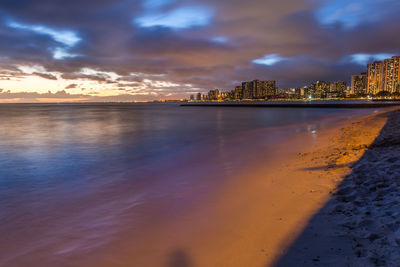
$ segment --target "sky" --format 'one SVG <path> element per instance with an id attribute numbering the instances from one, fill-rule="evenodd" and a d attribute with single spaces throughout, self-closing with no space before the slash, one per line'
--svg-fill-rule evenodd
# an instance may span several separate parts
<path id="1" fill-rule="evenodd" d="M 400 10 L 400 1 L 395 0 L 172 0 L 21 0 L 0 0 L 0 102 L 54 102 L 77 101 L 139 101 L 188 98 L 190 94 L 204 93 L 211 89 L 230 90 L 243 81 L 256 79 L 265 80 L 276 80 L 279 88 L 300 87 L 317 80 L 333 81 L 338 80 L 349 81 L 351 75 L 366 71 L 366 63 L 400 54 L 400 21 L 398 17 Z"/>

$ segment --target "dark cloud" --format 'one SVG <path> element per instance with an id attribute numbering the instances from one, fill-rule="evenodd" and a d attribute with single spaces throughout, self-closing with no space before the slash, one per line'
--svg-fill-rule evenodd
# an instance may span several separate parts
<path id="1" fill-rule="evenodd" d="M 32 75 L 38 76 L 43 78 L 45 79 L 54 80 L 58 80 L 57 77 L 51 74 L 46 73 L 42 73 L 34 72 Z"/>
<path id="2" fill-rule="evenodd" d="M 68 80 L 88 80 L 100 82 L 105 83 L 109 81 L 110 82 L 112 82 L 113 81 L 109 80 L 111 78 L 107 75 L 102 74 L 94 75 L 89 75 L 77 73 L 65 73 L 61 75 L 62 78 Z"/>
<path id="3" fill-rule="evenodd" d="M 128 83 L 121 83 L 117 84 L 117 86 L 122 87 L 137 87 L 141 85 L 141 83 L 139 82 L 130 82 Z"/>
<path id="4" fill-rule="evenodd" d="M 351 74 L 362 72 L 366 67 L 349 61 L 349 55 L 359 53 L 373 54 L 380 53 L 400 54 L 400 42 L 398 13 L 400 9 L 400 3 L 394 0 L 361 2 L 357 0 L 340 1 L 342 6 L 334 8 L 330 6 L 334 1 L 296 0 L 222 0 L 216 1 L 206 0 L 174 1 L 158 9 L 154 6 L 149 11 L 141 0 L 106 0 L 68 1 L 68 5 L 62 0 L 29 0 L 19 1 L 3 0 L 0 4 L 0 72 L 7 70 L 12 72 L 14 77 L 22 74 L 17 67 L 39 65 L 44 67 L 49 73 L 33 73 L 46 79 L 58 79 L 53 73 L 60 73 L 61 79 L 72 80 L 95 81 L 109 88 L 129 88 L 143 87 L 147 93 L 146 97 L 159 97 L 159 92 L 179 96 L 186 92 L 214 88 L 231 89 L 234 84 L 243 80 L 257 79 L 275 79 L 281 87 L 300 86 L 315 80 L 349 79 Z M 174 29 L 161 26 L 144 28 L 137 25 L 134 19 L 150 13 L 167 13 L 181 6 L 204 7 L 210 10 L 211 18 L 208 24 L 186 29 Z M 277 54 L 286 59 L 271 66 L 254 64 L 253 60 L 269 54 Z M 81 40 L 72 46 L 59 41 L 53 33 L 71 32 Z M 44 33 L 32 30 L 10 28 L 9 21 L 15 21 L 24 25 L 39 25 L 51 30 Z M 346 5 L 360 4 L 353 16 L 345 12 Z M 94 74 L 81 73 L 82 68 L 89 68 L 98 71 Z M 325 12 L 325 21 L 318 16 L 321 10 Z M 110 72 L 119 74 L 118 80 L 111 77 Z M 62 56 L 54 56 L 57 49 L 63 52 Z M 221 42 L 214 42 L 217 36 Z M 173 83 L 167 86 L 162 82 Z"/>
<path id="5" fill-rule="evenodd" d="M 73 89 L 77 88 L 78 85 L 76 84 L 69 84 L 69 85 L 64 88 L 67 89 Z"/>
<path id="6" fill-rule="evenodd" d="M 144 76 L 140 75 L 142 76 L 126 76 L 118 78 L 117 81 L 136 82 L 139 83 L 143 81 L 144 77 Z"/>

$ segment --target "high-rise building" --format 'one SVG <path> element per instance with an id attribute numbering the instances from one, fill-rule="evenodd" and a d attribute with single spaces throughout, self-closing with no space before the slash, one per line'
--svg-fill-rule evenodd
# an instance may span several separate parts
<path id="1" fill-rule="evenodd" d="M 276 81 L 264 81 L 262 82 L 263 98 L 276 95 L 277 93 Z"/>
<path id="2" fill-rule="evenodd" d="M 330 84 L 330 88 L 329 92 L 334 93 L 336 92 L 336 83 L 332 83 Z"/>
<path id="3" fill-rule="evenodd" d="M 386 91 L 392 93 L 393 91 L 393 86 L 394 76 L 393 78 L 394 70 L 394 60 L 392 59 L 386 59 L 384 60 L 383 75 L 383 88 L 382 86 L 383 91 Z"/>
<path id="4" fill-rule="evenodd" d="M 213 90 L 210 90 L 208 94 L 208 100 L 220 100 L 221 96 L 220 91 L 217 89 Z"/>
<path id="5" fill-rule="evenodd" d="M 203 100 L 202 99 L 202 94 L 200 93 L 199 92 L 196 96 L 196 100 L 199 101 Z"/>
<path id="6" fill-rule="evenodd" d="M 304 87 L 300 87 L 295 89 L 295 96 L 301 98 L 299 97 L 304 97 L 306 95 L 306 91 L 307 87 L 306 86 Z"/>
<path id="7" fill-rule="evenodd" d="M 400 93 L 400 56 L 395 56 L 391 58 L 394 60 L 394 71 L 393 80 L 394 80 L 393 84 L 394 92 Z"/>
<path id="8" fill-rule="evenodd" d="M 358 96 L 367 94 L 367 73 L 362 73 L 359 75 L 352 75 L 351 78 L 351 93 Z"/>
<path id="9" fill-rule="evenodd" d="M 304 93 L 304 98 L 312 98 L 313 96 L 313 92 L 311 87 L 309 86 L 305 86 L 303 87 Z"/>
<path id="10" fill-rule="evenodd" d="M 252 82 L 244 82 L 242 83 L 243 99 L 249 99 L 253 98 Z"/>
<path id="11" fill-rule="evenodd" d="M 338 81 L 335 83 L 335 87 L 336 97 L 345 97 L 346 95 L 347 83 L 344 81 Z"/>
<path id="12" fill-rule="evenodd" d="M 331 98 L 337 98 L 338 96 L 337 88 L 336 83 L 330 83 L 329 88 L 329 89 L 326 93 L 326 97 Z"/>
<path id="13" fill-rule="evenodd" d="M 236 86 L 234 92 L 234 99 L 242 99 L 243 97 L 243 90 L 242 86 Z"/>
<path id="14" fill-rule="evenodd" d="M 388 92 L 393 93 L 397 91 L 400 83 L 400 57 L 392 57 L 391 59 L 387 59 L 384 61 L 383 76 L 383 90 Z"/>
<path id="15" fill-rule="evenodd" d="M 254 80 L 251 82 L 251 86 L 253 98 L 258 99 L 263 98 L 263 89 L 260 81 L 258 80 Z"/>
<path id="16" fill-rule="evenodd" d="M 344 81 L 339 81 L 332 83 L 327 82 L 323 81 L 317 81 L 312 83 L 310 87 L 309 86 L 307 90 L 305 90 L 305 97 L 318 98 L 338 98 L 345 97 L 346 95 L 347 83 Z"/>
<path id="17" fill-rule="evenodd" d="M 310 89 L 310 92 L 308 93 L 312 93 L 310 95 L 315 98 L 326 98 L 328 93 L 330 89 L 330 83 L 329 83 L 322 81 L 312 82 Z"/>
<path id="18" fill-rule="evenodd" d="M 381 61 L 377 61 L 375 62 L 367 65 L 367 93 L 370 94 L 376 94 L 383 90 L 382 84 L 383 66 L 383 62 Z"/>
<path id="19" fill-rule="evenodd" d="M 400 93 L 400 56 L 396 56 L 392 57 L 394 61 L 394 73 L 393 77 L 394 83 L 393 87 L 395 92 Z"/>
<path id="20" fill-rule="evenodd" d="M 195 98 L 194 95 L 190 95 L 190 100 L 193 101 L 194 101 Z"/>
<path id="21" fill-rule="evenodd" d="M 244 82 L 242 84 L 243 99 L 263 99 L 266 97 L 276 95 L 276 81 L 266 81 L 252 80 L 254 81 Z"/>
<path id="22" fill-rule="evenodd" d="M 351 90 L 351 86 L 347 86 L 346 89 L 346 93 L 345 91 L 346 97 L 353 95 L 351 94 L 353 94 Z"/>

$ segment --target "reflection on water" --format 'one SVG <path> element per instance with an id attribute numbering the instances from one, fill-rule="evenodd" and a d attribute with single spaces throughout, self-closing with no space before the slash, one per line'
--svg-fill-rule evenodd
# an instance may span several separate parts
<path id="1" fill-rule="evenodd" d="M 6 104 L 0 106 L 0 236 L 0 256 L 0 265 L 22 265 L 30 263 L 35 257 L 54 263 L 62 256 L 66 257 L 92 250 L 105 244 L 128 229 L 138 228 L 158 218 L 166 212 L 169 216 L 189 207 L 213 186 L 200 182 L 207 177 L 228 178 L 253 155 L 245 152 L 260 148 L 268 148 L 268 144 L 279 142 L 290 134 L 298 131 L 317 130 L 323 123 L 316 124 L 311 122 L 329 115 L 350 112 L 344 110 L 240 108 L 183 108 L 173 104 Z M 284 135 L 266 131 L 260 139 L 246 139 L 245 133 L 252 130 L 291 125 L 297 124 Z M 179 254 L 172 260 L 183 261 L 183 256 Z M 195 180 L 198 186 L 193 186 Z"/>

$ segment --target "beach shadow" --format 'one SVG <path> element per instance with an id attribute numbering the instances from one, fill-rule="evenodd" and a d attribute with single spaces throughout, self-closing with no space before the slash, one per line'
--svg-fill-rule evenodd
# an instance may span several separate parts
<path id="1" fill-rule="evenodd" d="M 166 267 L 189 267 L 193 266 L 190 261 L 188 256 L 186 252 L 180 249 L 176 250 L 170 254 Z"/>
<path id="2" fill-rule="evenodd" d="M 386 123 L 379 134 L 371 145 L 364 153 L 360 160 L 351 165 L 352 171 L 340 184 L 337 191 L 331 198 L 309 221 L 304 229 L 288 248 L 282 251 L 274 263 L 266 266 L 288 267 L 297 266 L 386 266 L 400 266 L 399 260 L 397 265 L 393 265 L 393 257 L 399 257 L 400 239 L 393 241 L 390 235 L 400 230 L 400 219 L 392 213 L 400 208 L 400 179 L 400 111 L 394 111 L 389 115 Z M 327 169 L 326 165 L 312 169 Z"/>
<path id="3" fill-rule="evenodd" d="M 329 164 L 321 166 L 305 168 L 300 169 L 302 170 L 307 171 L 317 171 L 324 170 L 337 169 L 349 167 L 351 167 L 357 162 L 348 162 L 350 163 L 340 164 Z"/>

